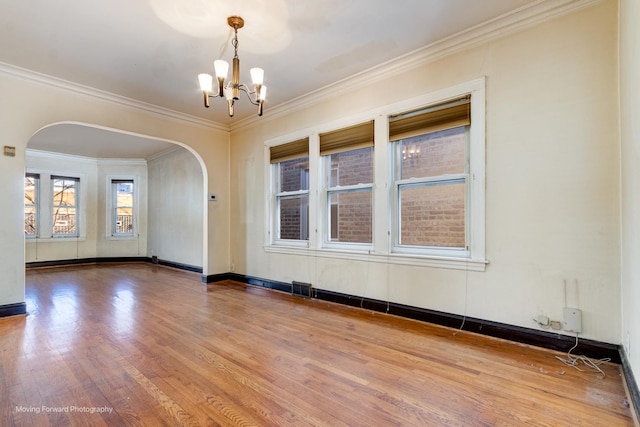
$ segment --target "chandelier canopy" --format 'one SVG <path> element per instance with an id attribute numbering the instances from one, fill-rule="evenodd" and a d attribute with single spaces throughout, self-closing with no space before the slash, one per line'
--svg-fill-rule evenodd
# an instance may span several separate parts
<path id="1" fill-rule="evenodd" d="M 263 103 L 265 98 L 267 86 L 263 86 L 264 70 L 260 68 L 251 68 L 250 73 L 254 89 L 252 92 L 247 85 L 240 83 L 240 61 L 238 55 L 238 41 L 237 34 L 238 30 L 244 26 L 244 19 L 238 16 L 231 16 L 226 19 L 228 24 L 234 31 L 234 36 L 232 40 L 232 44 L 234 48 L 234 56 L 232 62 L 232 80 L 225 84 L 229 66 L 228 62 L 221 59 L 214 61 L 214 68 L 218 83 L 216 88 L 216 92 L 213 94 L 213 77 L 209 74 L 203 73 L 198 76 L 201 89 L 204 95 L 204 106 L 208 109 L 210 105 L 209 100 L 212 97 L 226 97 L 228 105 L 228 113 L 231 118 L 234 114 L 234 102 L 239 99 L 239 95 L 240 91 L 244 92 L 247 96 L 250 102 L 258 107 L 258 115 L 262 117 L 263 109 Z"/>

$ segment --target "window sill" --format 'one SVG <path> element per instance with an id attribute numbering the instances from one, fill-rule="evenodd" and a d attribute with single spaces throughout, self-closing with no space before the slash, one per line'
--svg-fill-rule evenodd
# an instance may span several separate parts
<path id="1" fill-rule="evenodd" d="M 416 255 L 412 254 L 380 253 L 331 249 L 315 249 L 290 246 L 272 245 L 264 247 L 265 252 L 291 255 L 306 256 L 313 256 L 334 259 L 342 259 L 400 265 L 427 267 L 483 272 L 485 271 L 489 260 L 455 257 Z"/>
<path id="2" fill-rule="evenodd" d="M 109 235 L 104 237 L 106 238 L 104 239 L 111 241 L 129 241 L 138 240 L 138 236 L 136 235 L 129 235 L 117 236 Z"/>
<path id="3" fill-rule="evenodd" d="M 85 241 L 87 236 L 53 236 L 51 237 L 36 237 L 38 238 L 30 237 L 25 237 L 25 243 L 40 243 L 63 242 L 68 242 Z"/>

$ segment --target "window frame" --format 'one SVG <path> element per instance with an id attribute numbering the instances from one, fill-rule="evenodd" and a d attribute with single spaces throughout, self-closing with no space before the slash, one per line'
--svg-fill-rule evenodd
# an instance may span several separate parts
<path id="1" fill-rule="evenodd" d="M 80 223 L 81 219 L 80 208 L 80 177 L 75 176 L 55 175 L 50 175 L 50 187 L 51 191 L 50 195 L 51 215 L 51 238 L 76 238 L 80 237 Z M 72 207 L 75 211 L 74 226 L 74 233 L 55 233 L 56 209 L 61 207 L 68 208 Z M 60 180 L 74 182 L 74 205 L 70 206 L 60 205 L 55 205 L 55 188 L 57 180 Z"/>
<path id="2" fill-rule="evenodd" d="M 264 144 L 265 219 L 264 226 L 264 251 L 268 253 L 309 256 L 367 262 L 483 272 L 489 262 L 485 257 L 485 213 L 486 77 L 479 78 L 429 92 L 391 104 L 385 105 L 338 119 L 267 140 Z M 394 194 L 394 158 L 389 140 L 389 116 L 460 98 L 469 95 L 472 121 L 468 131 L 468 186 L 465 213 L 468 217 L 465 221 L 467 246 L 466 253 L 422 251 L 394 251 L 392 231 L 394 224 L 394 207 L 397 199 Z M 372 210 L 373 220 L 372 237 L 373 243 L 367 251 L 342 245 L 338 247 L 324 245 L 325 235 L 330 232 L 324 220 L 330 209 L 324 186 L 325 166 L 320 154 L 320 134 L 370 120 L 374 120 L 374 169 Z M 274 239 L 275 223 L 275 212 L 273 174 L 269 158 L 270 148 L 300 138 L 308 138 L 310 179 L 309 190 L 309 241 L 302 245 L 295 245 L 290 242 L 279 242 Z"/>
<path id="3" fill-rule="evenodd" d="M 27 206 L 30 206 L 34 211 L 34 225 L 35 233 L 27 233 L 25 228 L 25 239 L 38 239 L 40 236 L 40 187 L 41 183 L 40 174 L 38 173 L 27 172 L 25 175 L 25 187 L 26 185 L 26 179 L 30 178 L 34 179 L 33 186 L 34 184 L 34 197 L 33 204 L 25 204 L 25 215 Z M 25 192 L 26 194 L 26 187 Z"/>
<path id="4" fill-rule="evenodd" d="M 465 217 L 466 250 L 399 250 L 393 246 L 397 237 L 392 236 L 389 246 L 390 257 L 398 257 L 400 264 L 410 259 L 418 265 L 477 271 L 485 271 L 487 263 L 485 241 L 486 226 L 485 221 L 485 199 L 486 103 L 486 78 L 482 77 L 477 79 L 446 88 L 396 104 L 386 115 L 385 129 L 388 133 L 388 119 L 392 116 L 411 111 L 448 102 L 466 96 L 470 96 L 470 109 L 471 119 L 466 140 L 468 176 L 466 196 Z M 395 193 L 394 178 L 395 159 L 392 144 L 388 143 L 388 174 L 389 198 L 391 209 L 396 209 L 397 197 Z M 390 210 L 389 231 L 393 235 L 397 214 Z"/>
<path id="5" fill-rule="evenodd" d="M 111 236 L 116 238 L 129 237 L 134 237 L 137 233 L 137 210 L 136 195 L 137 197 L 136 183 L 134 178 L 127 178 L 121 179 L 114 178 L 110 179 L 111 195 L 111 214 L 112 216 L 110 221 L 111 225 Z M 118 208 L 130 208 L 132 213 L 132 225 L 131 232 L 118 232 Z M 132 184 L 132 197 L 131 195 L 132 202 L 132 206 L 122 206 L 118 205 L 118 192 L 117 185 L 123 183 Z"/>
<path id="6" fill-rule="evenodd" d="M 374 246 L 375 203 L 374 188 L 373 182 L 353 184 L 340 186 L 340 185 L 331 186 L 331 179 L 333 171 L 332 162 L 332 155 L 337 153 L 331 153 L 321 157 L 320 161 L 322 166 L 323 174 L 323 198 L 324 212 L 322 216 L 323 228 L 324 229 L 322 248 L 352 251 L 371 251 Z M 369 192 L 371 197 L 371 242 L 344 242 L 331 240 L 332 226 L 331 217 L 332 210 L 331 197 L 332 194 L 339 194 L 354 193 L 357 192 Z M 370 147 L 372 154 L 371 175 L 375 179 L 374 171 L 375 160 L 374 162 L 375 147 Z M 355 148 L 352 150 L 344 150 L 339 153 L 346 153 L 363 148 Z"/>
<path id="7" fill-rule="evenodd" d="M 105 198 L 105 240 L 130 240 L 137 239 L 139 234 L 138 225 L 140 207 L 139 192 L 139 186 L 140 178 L 135 175 L 107 175 L 105 178 L 106 189 Z M 116 233 L 117 228 L 116 223 L 117 219 L 116 212 L 117 207 L 115 201 L 117 194 L 115 190 L 115 186 L 117 182 L 133 182 L 133 204 L 132 233 Z"/>
<path id="8" fill-rule="evenodd" d="M 469 178 L 470 161 L 469 156 L 469 126 L 464 126 L 464 173 L 445 174 L 415 178 L 402 178 L 402 143 L 404 139 L 395 140 L 389 142 L 391 165 L 390 180 L 392 191 L 391 199 L 393 204 L 391 233 L 392 239 L 392 252 L 402 254 L 443 257 L 470 258 L 469 241 L 470 237 L 469 216 L 470 197 Z M 464 214 L 465 244 L 463 248 L 426 245 L 408 245 L 400 243 L 402 225 L 401 212 L 401 189 L 406 188 L 423 188 L 438 185 L 448 185 L 450 184 L 464 184 L 465 188 L 464 202 L 465 206 Z"/>
<path id="9" fill-rule="evenodd" d="M 311 182 L 310 170 L 307 171 L 306 179 L 307 189 L 292 191 L 280 191 L 281 169 L 281 164 L 286 161 L 306 158 L 309 162 L 309 155 L 308 154 L 295 157 L 286 158 L 270 164 L 270 176 L 272 200 L 270 204 L 273 206 L 273 221 L 270 228 L 273 232 L 273 236 L 270 243 L 274 245 L 308 247 L 311 231 L 310 227 L 309 214 L 311 210 L 310 205 L 310 180 Z M 306 221 L 306 239 L 284 239 L 280 238 L 281 232 L 281 224 L 280 220 L 281 210 L 281 200 L 292 199 L 301 199 L 306 196 L 309 213 L 300 214 Z"/>

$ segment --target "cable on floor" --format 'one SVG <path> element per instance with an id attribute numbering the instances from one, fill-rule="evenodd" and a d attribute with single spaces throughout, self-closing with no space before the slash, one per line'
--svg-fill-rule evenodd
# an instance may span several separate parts
<path id="1" fill-rule="evenodd" d="M 574 355 L 570 353 L 577 348 L 578 344 L 578 335 L 576 332 L 576 340 L 575 344 L 567 353 L 567 357 L 556 356 L 556 358 L 562 362 L 566 365 L 574 368 L 582 372 L 584 371 L 577 366 L 582 362 L 587 367 L 600 373 L 604 379 L 605 375 L 604 371 L 600 367 L 601 364 L 608 362 L 612 359 L 606 358 L 595 360 L 589 358 L 583 355 Z"/>

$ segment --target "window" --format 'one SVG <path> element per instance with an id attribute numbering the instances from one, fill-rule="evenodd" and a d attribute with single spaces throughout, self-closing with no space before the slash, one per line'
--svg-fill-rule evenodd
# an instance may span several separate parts
<path id="1" fill-rule="evenodd" d="M 366 244 L 370 246 L 373 241 L 372 225 L 373 221 L 373 121 L 326 133 L 320 135 L 320 153 L 323 162 L 326 199 L 326 228 L 325 245 L 330 246 L 335 243 L 344 244 Z"/>
<path id="2" fill-rule="evenodd" d="M 469 96 L 420 110 L 389 117 L 389 138 L 393 158 L 394 224 L 394 251 L 399 252 L 467 256 L 469 248 L 468 212 L 469 202 L 469 154 L 470 100 Z"/>
<path id="3" fill-rule="evenodd" d="M 134 181 L 131 179 L 111 179 L 113 215 L 112 218 L 112 236 L 134 236 Z"/>
<path id="4" fill-rule="evenodd" d="M 270 148 L 270 154 L 275 198 L 274 202 L 275 210 L 275 241 L 308 241 L 309 237 L 309 164 L 308 149 L 309 145 L 308 138 L 299 140 Z"/>
<path id="5" fill-rule="evenodd" d="M 24 202 L 25 206 L 24 208 L 25 214 L 25 236 L 29 238 L 38 237 L 40 231 L 38 226 L 39 212 L 39 199 L 40 175 L 33 173 L 26 173 L 25 178 Z"/>
<path id="6" fill-rule="evenodd" d="M 78 236 L 78 196 L 79 178 L 51 176 L 52 190 L 52 217 L 53 237 L 70 236 Z"/>
<path id="7" fill-rule="evenodd" d="M 381 263 L 477 271 L 485 271 L 488 262 L 485 257 L 485 78 L 479 78 L 374 109 L 315 128 L 309 128 L 301 140 L 281 144 L 301 137 L 299 133 L 266 141 L 264 162 L 272 164 L 266 171 L 265 188 L 268 192 L 267 215 L 270 220 L 265 232 L 265 251 L 270 252 Z"/>

